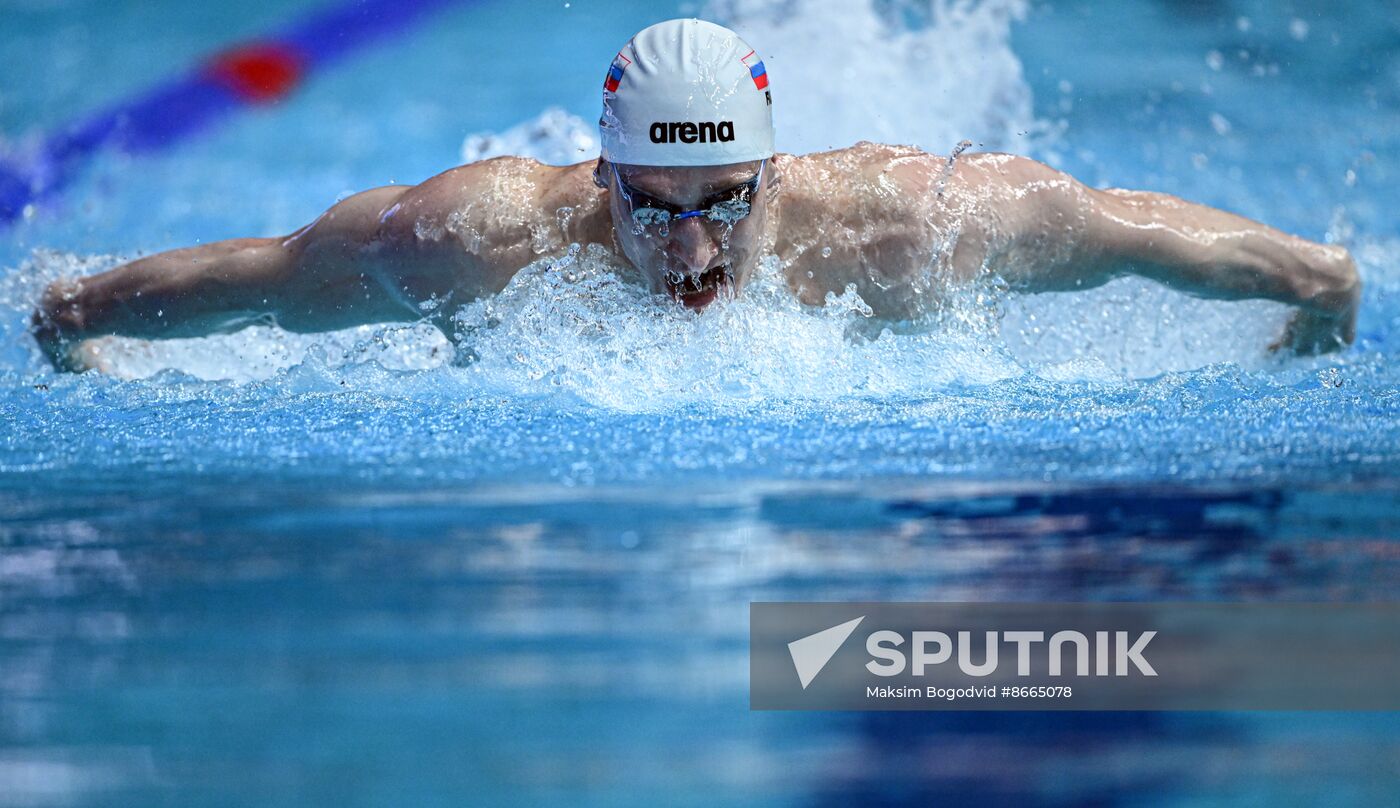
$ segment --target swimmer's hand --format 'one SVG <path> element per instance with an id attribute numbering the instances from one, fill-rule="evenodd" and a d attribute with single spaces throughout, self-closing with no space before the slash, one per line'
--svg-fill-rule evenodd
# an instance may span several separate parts
<path id="1" fill-rule="evenodd" d="M 1355 308 L 1341 317 L 1312 310 L 1301 310 L 1294 313 L 1286 324 L 1282 336 L 1268 347 L 1270 352 L 1288 351 L 1298 356 L 1312 356 L 1344 349 L 1353 342 L 1355 334 Z"/>
<path id="2" fill-rule="evenodd" d="M 1318 276 L 1326 279 L 1323 289 L 1312 296 L 1308 303 L 1292 314 L 1280 338 L 1269 346 L 1270 352 L 1288 351 L 1298 356 L 1312 356 L 1344 349 L 1354 341 L 1361 285 L 1354 261 L 1348 252 L 1342 248 L 1334 247 L 1326 251 L 1326 266 L 1313 267 Z"/>
<path id="3" fill-rule="evenodd" d="M 82 309 L 79 303 L 80 284 L 76 281 L 60 281 L 48 286 L 32 319 L 32 328 L 37 344 L 56 371 L 78 373 L 94 370 L 109 374 L 113 372 L 112 362 L 104 349 L 111 340 L 104 338 L 93 339 L 85 335 Z"/>
<path id="4" fill-rule="evenodd" d="M 91 368 L 83 359 L 81 353 L 82 312 L 79 302 L 80 284 L 75 281 L 58 281 L 47 287 L 36 310 L 31 318 L 33 334 L 39 347 L 55 370 L 61 372 L 82 372 Z"/>

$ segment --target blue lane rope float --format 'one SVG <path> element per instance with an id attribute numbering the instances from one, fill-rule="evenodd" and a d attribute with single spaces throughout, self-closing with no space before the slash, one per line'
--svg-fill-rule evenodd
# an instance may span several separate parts
<path id="1" fill-rule="evenodd" d="M 358 0 L 341 6 L 320 11 L 276 33 L 237 45 L 215 55 L 193 70 L 139 96 L 79 120 L 44 137 L 35 149 L 21 158 L 0 158 L 0 227 L 23 216 L 26 208 L 61 190 L 91 157 L 106 149 L 135 154 L 165 150 L 243 108 L 280 101 L 314 71 L 327 66 L 382 38 L 398 33 L 445 7 L 479 0 Z"/>

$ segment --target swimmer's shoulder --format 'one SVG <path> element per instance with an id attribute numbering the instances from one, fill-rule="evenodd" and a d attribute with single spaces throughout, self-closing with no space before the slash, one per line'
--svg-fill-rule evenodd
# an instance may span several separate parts
<path id="1" fill-rule="evenodd" d="M 601 194 L 592 181 L 593 162 L 563 166 L 548 165 L 529 157 L 501 156 L 462 165 L 445 171 L 415 186 L 407 196 L 422 200 L 425 208 L 458 209 L 468 205 L 496 208 L 501 213 L 514 212 L 524 217 L 547 208 L 551 213 L 560 206 L 585 204 L 598 199 Z"/>
<path id="2" fill-rule="evenodd" d="M 600 203 L 601 193 L 592 182 L 592 164 L 582 163 L 564 167 L 547 165 L 530 158 L 508 156 L 484 160 L 449 169 L 407 190 L 385 218 L 383 233 L 401 254 L 414 254 L 459 264 L 465 272 L 488 279 L 490 287 L 502 287 L 514 273 L 535 260 L 566 251 L 570 241 L 589 242 L 603 239 L 592 231 L 604 232 L 600 220 L 606 218 L 606 206 Z"/>
<path id="3" fill-rule="evenodd" d="M 867 141 L 860 141 L 852 146 L 799 156 L 787 156 L 789 167 L 820 172 L 833 178 L 852 179 L 858 178 L 875 179 L 887 173 L 894 167 L 905 165 L 912 166 L 933 165 L 944 158 L 912 146 L 878 143 Z"/>
<path id="4" fill-rule="evenodd" d="M 915 147 L 862 141 L 849 147 L 791 158 L 783 181 L 794 186 L 795 193 L 823 201 L 824 206 L 836 208 L 867 222 L 893 223 L 915 216 L 926 218 L 936 198 L 948 166 L 948 158 Z"/>
<path id="5" fill-rule="evenodd" d="M 498 195 L 515 194 L 517 203 L 529 201 L 538 194 L 538 181 L 546 174 L 555 169 L 530 158 L 511 156 L 502 156 L 469 163 L 446 170 L 416 185 L 406 196 L 420 200 L 420 204 L 455 207 L 477 200 L 493 199 Z"/>
<path id="6" fill-rule="evenodd" d="M 849 147 L 789 158 L 787 173 L 801 184 L 824 188 L 829 192 L 869 191 L 872 199 L 884 199 L 892 204 L 921 196 L 932 187 L 933 181 L 947 165 L 947 158 L 912 146 L 861 141 Z"/>
<path id="7" fill-rule="evenodd" d="M 1067 176 L 1033 159 L 1009 153 L 960 151 L 942 155 L 907 146 L 862 142 L 848 148 L 806 156 L 807 176 L 818 178 L 817 183 L 831 189 L 859 187 L 867 213 L 897 220 L 912 216 L 929 217 L 963 216 L 988 201 L 1006 202 L 1014 189 L 1072 182 Z"/>

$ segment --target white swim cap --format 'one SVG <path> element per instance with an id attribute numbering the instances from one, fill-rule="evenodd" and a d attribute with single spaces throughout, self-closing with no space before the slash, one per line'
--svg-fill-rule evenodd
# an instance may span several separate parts
<path id="1" fill-rule="evenodd" d="M 696 19 L 677 19 L 655 24 L 636 34 L 616 57 L 605 80 L 601 124 L 602 158 L 617 163 L 653 166 L 711 166 L 766 159 L 774 155 L 774 136 L 768 80 L 763 63 L 745 42 L 725 27 Z"/>

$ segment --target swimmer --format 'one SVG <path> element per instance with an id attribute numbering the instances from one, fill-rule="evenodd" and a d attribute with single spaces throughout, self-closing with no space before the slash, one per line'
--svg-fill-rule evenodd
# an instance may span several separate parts
<path id="1" fill-rule="evenodd" d="M 430 320 L 451 336 L 450 308 L 501 291 L 524 266 L 581 245 L 599 245 L 653 292 L 695 310 L 742 294 L 761 258 L 774 255 L 791 294 L 813 307 L 853 286 L 877 317 L 898 321 L 928 310 L 951 287 L 996 273 L 1015 291 L 1081 291 L 1133 273 L 1196 296 L 1220 299 L 1265 298 L 1297 307 L 1272 349 L 1311 355 L 1340 349 L 1353 341 L 1361 280 L 1346 249 L 1306 241 L 1236 215 L 1158 193 L 1091 188 L 1034 160 L 997 153 L 940 156 L 907 147 L 861 143 L 849 148 L 803 156 L 775 153 L 768 74 L 752 49 L 730 30 L 690 18 L 663 22 L 639 32 L 616 57 L 605 77 L 599 160 L 558 168 L 521 158 L 496 158 L 454 168 L 415 186 L 384 186 L 347 198 L 287 237 L 237 239 L 160 253 L 100 274 L 49 286 L 34 317 L 35 337 L 56 368 L 78 371 L 102 365 L 92 338 L 115 335 L 152 339 L 203 336 L 265 322 L 296 332 L 315 332 L 373 323 Z M 425 315 L 423 302 L 450 301 Z"/>

